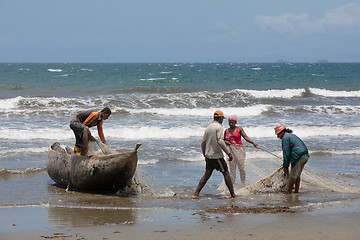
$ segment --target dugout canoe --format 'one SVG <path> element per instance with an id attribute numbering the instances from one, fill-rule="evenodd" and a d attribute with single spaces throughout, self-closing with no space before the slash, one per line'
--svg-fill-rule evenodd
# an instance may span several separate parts
<path id="1" fill-rule="evenodd" d="M 60 142 L 55 142 L 49 146 L 46 166 L 48 174 L 52 180 L 61 186 L 74 189 L 86 191 L 116 191 L 121 189 L 128 185 L 135 173 L 137 165 L 137 150 L 141 144 L 137 144 L 136 148 L 132 151 L 105 155 L 97 155 L 90 157 L 74 155 L 68 148 L 66 150 L 60 146 Z"/>

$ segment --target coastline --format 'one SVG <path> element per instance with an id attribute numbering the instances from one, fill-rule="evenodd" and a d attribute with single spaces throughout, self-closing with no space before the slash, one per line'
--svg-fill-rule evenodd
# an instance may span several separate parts
<path id="1" fill-rule="evenodd" d="M 333 202 L 297 208 L 294 212 L 265 213 L 260 211 L 259 213 L 236 213 L 220 212 L 216 209 L 192 210 L 159 208 L 155 209 L 137 209 L 133 220 L 120 223 L 106 221 L 109 214 L 98 209 L 97 217 L 93 216 L 97 221 L 93 222 L 86 216 L 75 219 L 67 219 L 48 225 L 51 220 L 51 214 L 47 213 L 48 208 L 34 208 L 0 209 L 0 218 L 1 225 L 6 228 L 0 231 L 0 240 L 25 239 L 33 240 L 38 239 L 152 239 L 205 239 L 209 240 L 222 239 L 287 239 L 292 236 L 298 239 L 358 239 L 360 232 L 360 199 L 353 200 Z M 48 214 L 49 220 L 39 219 L 42 214 Z M 121 211 L 113 210 L 113 216 L 121 216 Z M 33 229 L 24 230 L 27 224 L 33 224 Z M 125 217 L 135 214 L 131 210 Z M 13 216 L 17 216 L 18 220 L 14 220 Z M 210 212 L 217 210 L 216 214 Z M 101 217 L 105 219 L 103 223 Z M 33 221 L 29 222 L 32 217 Z"/>

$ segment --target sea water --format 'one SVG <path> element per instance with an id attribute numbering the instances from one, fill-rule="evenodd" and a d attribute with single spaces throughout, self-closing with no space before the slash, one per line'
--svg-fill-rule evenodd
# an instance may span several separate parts
<path id="1" fill-rule="evenodd" d="M 212 121 L 212 115 L 217 110 L 222 110 L 226 116 L 237 114 L 238 123 L 252 140 L 268 152 L 246 146 L 246 184 L 252 184 L 281 166 L 281 142 L 274 134 L 274 127 L 281 123 L 295 132 L 306 143 L 311 156 L 306 168 L 319 179 L 330 179 L 334 182 L 340 182 L 338 186 L 360 186 L 360 63 L 202 63 L 121 63 L 117 64 L 97 63 L 0 63 L 0 209 L 35 206 L 48 208 L 49 218 L 61 213 L 83 211 L 80 209 L 120 209 L 131 212 L 122 221 L 132 222 L 136 216 L 136 209 L 156 208 L 201 209 L 229 204 L 225 196 L 218 193 L 217 188 L 222 180 L 222 174 L 216 171 L 200 194 L 205 198 L 199 202 L 190 198 L 205 170 L 205 165 L 200 146 L 204 130 Z M 116 150 L 133 149 L 137 143 L 143 143 L 138 152 L 138 173 L 150 188 L 151 194 L 122 195 L 116 194 L 94 194 L 70 191 L 57 187 L 47 174 L 46 169 L 47 148 L 51 143 L 58 141 L 64 146 L 73 146 L 75 139 L 68 122 L 79 112 L 92 109 L 98 111 L 107 106 L 113 111 L 111 117 L 103 123 L 104 134 L 109 145 Z M 267 203 L 282 205 L 304 205 L 359 198 L 359 193 L 343 191 L 339 193 L 314 182 L 304 182 L 299 202 L 288 202 L 282 193 L 247 195 L 236 200 L 238 205 L 251 206 Z M 96 128 L 92 128 L 92 135 L 98 138 Z M 228 127 L 226 119 L 222 125 Z"/>

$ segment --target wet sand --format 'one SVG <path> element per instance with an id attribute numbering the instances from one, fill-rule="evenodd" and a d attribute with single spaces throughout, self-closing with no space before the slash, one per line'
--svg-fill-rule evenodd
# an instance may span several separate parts
<path id="1" fill-rule="evenodd" d="M 311 206 L 295 208 L 264 206 L 247 208 L 247 207 L 232 206 L 199 210 L 149 209 L 137 209 L 135 215 L 138 217 L 126 222 L 120 221 L 122 212 L 117 210 L 111 210 L 112 215 L 102 209 L 75 219 L 64 219 L 54 222 L 51 214 L 57 215 L 63 213 L 57 212 L 48 213 L 49 209 L 45 208 L 7 209 L 0 209 L 0 236 L 0 240 L 25 239 L 113 239 L 204 239 L 210 240 L 221 239 L 321 239 L 359 239 L 360 231 L 360 200 L 354 200 L 320 204 L 316 204 Z M 50 224 L 40 219 L 42 214 L 48 215 Z M 116 216 L 119 221 L 108 221 Z M 134 213 L 126 212 L 124 217 Z M 8 214 L 6 218 L 3 214 Z M 26 225 L 30 226 L 27 230 Z"/>

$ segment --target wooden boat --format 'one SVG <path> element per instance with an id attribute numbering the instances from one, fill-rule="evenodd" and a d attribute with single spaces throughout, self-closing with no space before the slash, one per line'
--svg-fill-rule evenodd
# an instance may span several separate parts
<path id="1" fill-rule="evenodd" d="M 49 177 L 59 185 L 69 188 L 86 191 L 116 191 L 121 189 L 128 185 L 135 173 L 137 165 L 137 150 L 141 144 L 137 144 L 136 148 L 132 151 L 113 154 L 103 155 L 101 154 L 90 157 L 84 156 L 78 156 L 73 153 L 72 149 L 68 147 L 66 150 L 61 147 L 59 142 L 55 142 L 49 146 L 46 166 Z"/>

